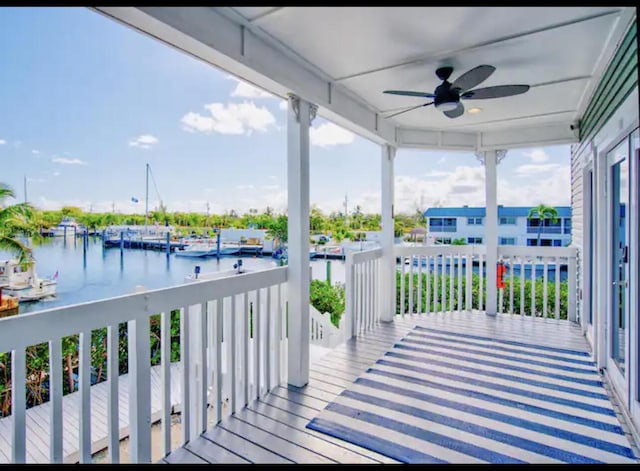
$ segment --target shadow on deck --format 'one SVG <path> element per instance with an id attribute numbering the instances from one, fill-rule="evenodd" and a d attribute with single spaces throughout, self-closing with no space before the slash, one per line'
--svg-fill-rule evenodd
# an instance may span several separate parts
<path id="1" fill-rule="evenodd" d="M 481 313 L 455 312 L 449 313 L 397 316 L 394 322 L 380 324 L 375 330 L 345 343 L 311 363 L 309 384 L 301 388 L 279 386 L 263 399 L 253 403 L 163 459 L 167 463 L 389 463 L 408 461 L 402 453 L 373 451 L 365 441 L 359 445 L 307 428 L 307 424 L 321 413 L 330 402 L 345 400 L 337 397 L 373 366 L 391 377 L 396 370 L 413 376 L 415 391 L 430 391 L 434 402 L 429 404 L 406 396 L 405 405 L 420 406 L 432 417 L 428 422 L 419 417 L 414 420 L 430 432 L 417 438 L 421 452 L 448 462 L 492 462 L 498 456 L 508 456 L 516 462 L 634 462 L 630 436 L 621 424 L 593 363 L 589 347 L 578 326 L 565 321 L 502 315 L 492 318 Z M 397 343 L 406 336 L 411 355 L 396 355 L 401 363 L 376 364 L 377 360 L 390 351 L 399 352 Z M 381 388 L 367 391 L 386 400 L 393 400 L 393 394 Z M 412 421 L 411 417 L 391 411 L 390 416 L 399 421 Z M 373 426 L 371 433 L 397 438 L 397 429 L 383 435 Z M 405 445 L 417 442 L 414 436 L 408 438 Z M 393 450 L 393 443 L 388 442 L 387 450 Z M 433 409 L 447 415 L 433 414 Z"/>

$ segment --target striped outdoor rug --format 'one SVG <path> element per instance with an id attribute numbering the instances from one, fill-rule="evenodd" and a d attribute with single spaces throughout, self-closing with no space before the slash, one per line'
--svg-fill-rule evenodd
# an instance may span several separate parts
<path id="1" fill-rule="evenodd" d="M 597 370 L 588 353 L 421 327 L 415 327 L 310 422 L 307 427 L 408 463 L 635 463 L 635 458 L 606 393 Z"/>

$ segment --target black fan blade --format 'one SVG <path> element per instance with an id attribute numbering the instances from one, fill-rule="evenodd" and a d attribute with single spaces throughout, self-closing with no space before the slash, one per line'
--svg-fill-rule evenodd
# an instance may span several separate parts
<path id="1" fill-rule="evenodd" d="M 450 118 L 455 118 L 460 116 L 464 114 L 464 107 L 462 103 L 458 102 L 458 106 L 455 110 L 447 111 L 443 112 L 443 114 Z"/>
<path id="2" fill-rule="evenodd" d="M 385 117 L 385 119 L 387 119 L 412 110 L 423 107 L 433 104 L 433 102 L 428 102 L 430 103 L 427 103 L 411 107 L 398 112 Z"/>
<path id="3" fill-rule="evenodd" d="M 530 87 L 527 85 L 504 85 L 500 86 L 488 87 L 468 91 L 462 94 L 460 98 L 467 99 L 485 99 L 507 97 L 524 93 L 528 91 Z"/>
<path id="4" fill-rule="evenodd" d="M 425 92 L 410 91 L 394 90 L 387 90 L 382 93 L 384 93 L 397 95 L 410 96 L 426 98 L 434 98 L 435 96 L 434 94 Z"/>
<path id="5" fill-rule="evenodd" d="M 462 92 L 466 91 L 476 86 L 485 80 L 495 71 L 495 67 L 488 65 L 480 65 L 468 71 L 459 77 L 452 83 L 451 88 L 458 88 Z"/>

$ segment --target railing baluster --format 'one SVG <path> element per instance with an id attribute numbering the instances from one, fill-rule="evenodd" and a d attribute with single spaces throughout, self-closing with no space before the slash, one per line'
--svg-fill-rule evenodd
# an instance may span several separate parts
<path id="1" fill-rule="evenodd" d="M 441 282 L 441 312 L 446 312 L 446 255 L 443 254 L 441 258 L 442 263 L 441 268 L 441 277 L 442 275 Z"/>
<path id="2" fill-rule="evenodd" d="M 560 319 L 560 284 L 561 262 L 561 257 L 555 257 L 555 289 L 555 319 Z"/>
<path id="3" fill-rule="evenodd" d="M 129 397 L 129 423 L 130 455 L 132 463 L 151 463 L 151 401 L 150 378 L 150 329 L 148 316 L 128 322 L 128 351 Z"/>
<path id="4" fill-rule="evenodd" d="M 508 259 L 509 266 L 510 286 L 509 288 L 510 292 L 510 302 L 509 313 L 513 315 L 514 313 L 514 274 L 515 260 L 512 254 Z"/>
<path id="5" fill-rule="evenodd" d="M 366 327 L 368 331 L 372 328 L 373 315 L 373 260 L 367 261 L 367 298 L 368 302 L 367 315 L 367 323 Z"/>
<path id="6" fill-rule="evenodd" d="M 479 254 L 479 279 L 478 302 L 478 309 L 482 311 L 484 309 L 483 302 L 483 288 L 484 274 L 483 259 L 483 255 Z"/>
<path id="7" fill-rule="evenodd" d="M 12 350 L 11 355 L 11 403 L 13 423 L 12 426 L 12 463 L 22 464 L 26 462 L 26 387 L 25 382 L 26 380 L 25 349 L 21 346 L 18 350 Z"/>
<path id="8" fill-rule="evenodd" d="M 417 255 L 416 257 L 418 270 L 417 279 L 418 288 L 417 291 L 417 313 L 422 315 L 423 311 L 423 304 L 422 297 L 423 287 L 422 289 L 423 279 L 422 265 L 423 255 Z"/>
<path id="9" fill-rule="evenodd" d="M 454 288 L 455 284 L 454 259 L 454 255 L 450 253 L 449 258 L 449 311 L 452 312 L 454 311 Z"/>
<path id="10" fill-rule="evenodd" d="M 405 278 L 404 274 L 405 272 L 404 262 L 405 258 L 403 254 L 400 258 L 400 314 L 403 315 L 405 314 L 405 294 L 404 292 Z"/>
<path id="11" fill-rule="evenodd" d="M 463 288 L 462 281 L 462 254 L 458 252 L 457 257 L 457 275 L 458 281 L 457 285 L 458 289 L 457 308 L 458 311 L 461 311 L 463 306 L 462 297 Z"/>
<path id="12" fill-rule="evenodd" d="M 63 459 L 63 427 L 62 404 L 62 397 L 63 393 L 62 386 L 62 358 L 61 339 L 49 341 L 49 360 L 50 404 L 50 426 L 49 431 L 50 457 L 51 463 L 62 463 Z"/>
<path id="13" fill-rule="evenodd" d="M 409 314 L 413 314 L 414 310 L 413 309 L 414 305 L 413 280 L 413 263 L 414 257 L 415 256 L 411 255 L 409 261 L 410 259 L 409 270 L 409 283 L 408 281 L 409 289 Z"/>
<path id="14" fill-rule="evenodd" d="M 439 312 L 438 304 L 439 298 L 439 294 L 440 292 L 438 288 L 439 282 L 439 258 L 437 254 L 433 258 L 433 274 L 434 278 L 433 289 L 433 296 L 434 300 L 433 307 L 433 312 L 435 313 Z"/>
<path id="15" fill-rule="evenodd" d="M 576 322 L 577 321 L 576 300 L 576 280 L 577 262 L 575 254 L 569 256 L 568 261 L 568 309 L 567 318 L 569 321 Z"/>
<path id="16" fill-rule="evenodd" d="M 215 380 L 216 396 L 215 408 L 216 424 L 222 420 L 222 409 L 224 401 L 223 396 L 222 356 L 223 324 L 223 319 L 224 309 L 223 307 L 224 301 L 223 297 L 216 300 L 215 325 Z"/>
<path id="17" fill-rule="evenodd" d="M 525 316 L 525 272 L 524 257 L 519 255 L 520 265 L 520 312 L 521 316 Z"/>
<path id="18" fill-rule="evenodd" d="M 90 356 L 91 348 L 91 331 L 87 332 L 80 332 L 79 337 L 79 387 L 80 403 L 79 426 L 79 447 L 80 463 L 91 463 L 91 414 L 90 387 L 91 389 L 90 378 L 91 374 L 90 370 L 91 362 Z"/>
<path id="19" fill-rule="evenodd" d="M 237 338 L 238 334 L 237 329 L 237 320 L 238 316 L 237 314 L 236 295 L 231 295 L 231 307 L 230 311 L 231 317 L 230 349 L 230 355 L 228 356 L 228 360 L 230 368 L 230 381 L 231 387 L 230 408 L 231 414 L 235 414 L 237 410 L 237 394 L 236 390 L 237 386 L 237 362 L 236 364 L 237 356 Z"/>
<path id="20" fill-rule="evenodd" d="M 189 372 L 190 368 L 189 347 L 189 323 L 187 318 L 189 306 L 186 306 L 180 309 L 180 358 L 182 370 L 181 374 L 182 378 L 182 395 L 181 414 L 182 436 L 182 445 L 186 444 L 190 439 L 190 383 Z"/>
<path id="21" fill-rule="evenodd" d="M 162 409 L 162 417 L 161 421 L 163 441 L 163 453 L 165 457 L 172 451 L 171 442 L 171 321 L 171 310 L 161 312 L 161 378 L 162 389 L 161 393 Z"/>
<path id="22" fill-rule="evenodd" d="M 535 255 L 532 260 L 531 267 L 531 313 L 532 317 L 536 317 L 536 272 L 537 258 Z"/>
<path id="23" fill-rule="evenodd" d="M 107 406 L 108 426 L 109 459 L 110 463 L 120 463 L 119 442 L 119 324 L 107 326 L 107 372 L 109 385 L 108 386 L 108 401 Z"/>
<path id="24" fill-rule="evenodd" d="M 543 257 L 543 306 L 542 317 L 545 318 L 547 317 L 547 304 L 548 294 L 547 290 L 548 274 L 548 261 L 547 257 Z"/>
<path id="25" fill-rule="evenodd" d="M 244 390 L 243 403 L 245 407 L 248 404 L 249 398 L 249 324 L 249 307 L 248 294 L 246 291 L 243 295 L 243 333 L 242 337 L 243 347 L 243 374 Z"/>
<path id="26" fill-rule="evenodd" d="M 472 298 L 473 270 L 473 252 L 471 252 L 466 255 L 465 265 L 466 285 L 465 302 L 467 311 L 471 311 L 473 306 L 472 302 Z"/>
<path id="27" fill-rule="evenodd" d="M 199 404 L 200 418 L 200 425 L 199 430 L 201 433 L 206 431 L 208 423 L 208 399 L 207 395 L 208 387 L 208 378 L 207 374 L 208 370 L 207 359 L 207 325 L 208 303 L 204 301 L 201 305 L 200 319 L 199 323 L 200 345 L 199 359 L 200 365 L 200 381 L 201 379 L 200 389 L 201 403 Z"/>
<path id="28" fill-rule="evenodd" d="M 272 390 L 272 363 L 273 356 L 272 354 L 273 342 L 272 321 L 273 323 L 272 295 L 271 297 L 273 286 L 267 287 L 267 298 L 266 302 L 267 310 L 266 336 L 265 355 L 266 366 L 265 373 L 267 393 Z"/>
<path id="29" fill-rule="evenodd" d="M 256 300 L 253 318 L 253 332 L 254 354 L 254 370 L 255 392 L 254 398 L 258 400 L 261 396 L 260 377 L 262 365 L 261 360 L 261 351 L 262 343 L 261 338 L 262 334 L 261 317 L 261 293 L 262 289 L 256 289 Z"/>
<path id="30" fill-rule="evenodd" d="M 425 258 L 426 291 L 425 302 L 426 306 L 425 311 L 427 314 L 431 314 L 431 267 L 430 265 L 431 261 L 431 257 L 427 255 Z"/>
<path id="31" fill-rule="evenodd" d="M 277 305 L 276 328 L 276 342 L 275 346 L 276 360 L 276 386 L 279 386 L 282 382 L 282 369 L 281 365 L 282 361 L 282 356 L 281 352 L 283 335 L 283 325 L 286 325 L 283 321 L 284 311 L 283 313 L 282 292 L 282 284 L 277 284 Z"/>

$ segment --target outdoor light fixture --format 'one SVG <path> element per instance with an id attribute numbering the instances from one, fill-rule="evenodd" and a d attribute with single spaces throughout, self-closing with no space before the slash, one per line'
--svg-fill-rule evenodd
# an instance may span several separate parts
<path id="1" fill-rule="evenodd" d="M 483 110 L 480 108 L 475 107 L 473 108 L 468 109 L 468 113 L 473 114 L 479 113 Z"/>

